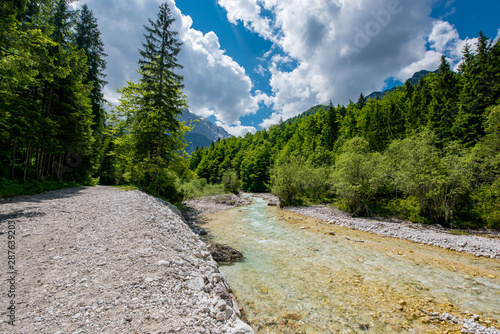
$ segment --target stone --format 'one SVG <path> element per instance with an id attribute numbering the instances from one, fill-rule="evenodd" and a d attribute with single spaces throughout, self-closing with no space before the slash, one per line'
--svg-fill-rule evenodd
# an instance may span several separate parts
<path id="1" fill-rule="evenodd" d="M 248 325 L 241 320 L 240 321 L 239 319 L 235 321 L 233 328 L 229 330 L 229 334 L 255 334 L 254 330 Z"/>
<path id="2" fill-rule="evenodd" d="M 243 254 L 239 251 L 234 249 L 227 245 L 215 243 L 207 243 L 208 250 L 211 254 L 214 260 L 219 263 L 227 263 L 232 262 L 240 258 L 243 258 Z"/>
<path id="3" fill-rule="evenodd" d="M 216 308 L 222 311 L 225 310 L 227 305 L 225 301 L 223 300 L 219 300 L 216 305 Z"/>

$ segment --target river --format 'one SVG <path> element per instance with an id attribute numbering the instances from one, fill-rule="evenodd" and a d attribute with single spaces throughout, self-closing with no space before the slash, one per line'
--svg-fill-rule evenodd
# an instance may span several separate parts
<path id="1" fill-rule="evenodd" d="M 258 333 L 460 333 L 461 325 L 439 319 L 434 315 L 448 313 L 459 319 L 468 319 L 476 316 L 477 322 L 487 326 L 498 326 L 500 319 L 500 260 L 479 257 L 406 241 L 353 230 L 267 206 L 267 201 L 254 197 L 254 203 L 249 206 L 208 215 L 204 227 L 208 232 L 208 240 L 229 245 L 243 252 L 244 260 L 221 267 L 245 313 L 246 319 Z"/>

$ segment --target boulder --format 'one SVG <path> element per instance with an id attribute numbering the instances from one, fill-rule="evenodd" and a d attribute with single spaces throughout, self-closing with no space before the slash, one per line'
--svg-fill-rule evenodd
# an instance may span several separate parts
<path id="1" fill-rule="evenodd" d="M 207 243 L 208 249 L 212 256 L 215 261 L 219 263 L 227 263 L 232 262 L 240 258 L 243 258 L 243 254 L 239 251 L 227 245 L 215 243 Z"/>

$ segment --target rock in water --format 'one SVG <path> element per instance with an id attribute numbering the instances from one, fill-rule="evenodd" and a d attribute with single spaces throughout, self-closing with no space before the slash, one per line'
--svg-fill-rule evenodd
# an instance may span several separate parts
<path id="1" fill-rule="evenodd" d="M 215 261 L 219 263 L 225 263 L 232 262 L 240 258 L 243 258 L 243 254 L 239 251 L 234 249 L 228 245 L 215 243 L 207 243 L 208 249 L 212 256 Z"/>

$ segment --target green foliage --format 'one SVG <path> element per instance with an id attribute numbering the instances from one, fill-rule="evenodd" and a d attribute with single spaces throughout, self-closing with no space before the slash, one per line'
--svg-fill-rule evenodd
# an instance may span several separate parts
<path id="1" fill-rule="evenodd" d="M 386 207 L 389 210 L 390 214 L 400 219 L 402 219 L 417 223 L 428 223 L 428 221 L 421 213 L 421 209 L 420 202 L 415 196 L 409 196 L 405 198 L 397 198 L 390 200 Z"/>
<path id="2" fill-rule="evenodd" d="M 475 206 L 474 210 L 477 215 L 485 222 L 487 227 L 491 229 L 500 230 L 500 179 L 498 179 L 491 185 L 484 185 L 478 189 L 472 194 L 472 198 L 475 202 Z"/>
<path id="3" fill-rule="evenodd" d="M 184 134 L 189 128 L 180 122 L 178 117 L 187 106 L 182 91 L 182 77 L 173 71 L 181 66 L 176 62 L 181 44 L 176 38 L 177 32 L 171 30 L 171 26 L 174 21 L 168 6 L 165 2 L 160 6 L 157 21 L 149 20 L 149 26 L 145 26 L 147 33 L 143 47 L 140 51 L 141 58 L 139 61 L 141 78 L 139 83 L 128 82 L 127 86 L 118 91 L 122 94 L 119 105 L 114 109 L 110 118 L 112 143 L 112 150 L 107 153 L 113 172 L 107 175 L 108 179 L 119 184 L 130 183 L 138 185 L 140 188 L 174 203 L 180 203 L 183 198 L 183 193 L 180 189 L 180 178 L 189 175 L 187 162 L 181 153 L 185 146 Z"/>
<path id="4" fill-rule="evenodd" d="M 433 222 L 451 226 L 457 218 L 455 215 L 458 207 L 465 205 L 471 186 L 472 173 L 468 161 L 467 151 L 463 150 L 459 145 L 449 145 L 446 150 L 442 151 L 434 145 L 436 138 L 432 133 L 424 131 L 418 135 L 401 140 L 392 142 L 388 149 L 386 155 L 393 182 L 393 187 L 405 195 L 414 197 L 420 204 L 420 212 L 430 217 Z"/>
<path id="5" fill-rule="evenodd" d="M 228 193 L 232 193 L 238 195 L 240 191 L 241 184 L 237 174 L 234 170 L 230 169 L 225 172 L 224 173 L 222 177 L 222 182 L 224 189 L 224 191 Z"/>
<path id="6" fill-rule="evenodd" d="M 386 185 L 387 181 L 383 166 L 383 158 L 381 154 L 377 152 L 373 153 L 369 151 L 369 145 L 367 141 L 360 137 L 356 137 L 346 142 L 341 149 L 342 152 L 337 159 L 332 178 L 335 190 L 344 204 L 344 208 L 354 215 L 371 215 L 375 197 Z"/>
<path id="7" fill-rule="evenodd" d="M 283 206 L 295 205 L 303 202 L 304 200 L 315 201 L 323 200 L 330 196 L 330 186 L 328 168 L 324 167 L 316 167 L 306 162 L 303 158 L 297 157 L 292 157 L 277 162 L 271 171 L 271 190 L 280 200 L 280 204 Z"/>
<path id="8" fill-rule="evenodd" d="M 53 181 L 51 180 L 47 181 L 29 180 L 23 183 L 10 180 L 6 178 L 0 178 L 0 198 L 9 198 L 22 195 L 32 195 L 44 192 L 49 191 L 55 190 L 63 188 L 74 187 L 85 185 L 74 181 Z"/>
<path id="9" fill-rule="evenodd" d="M 202 178 L 194 178 L 187 182 L 181 184 L 180 189 L 186 199 L 193 199 L 206 196 L 220 195 L 225 193 L 223 185 L 219 184 L 208 184 L 206 180 Z"/>

